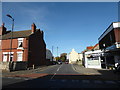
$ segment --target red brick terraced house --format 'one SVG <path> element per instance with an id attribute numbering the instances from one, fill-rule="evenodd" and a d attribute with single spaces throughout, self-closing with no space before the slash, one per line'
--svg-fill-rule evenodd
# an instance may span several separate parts
<path id="1" fill-rule="evenodd" d="M 104 58 L 104 61 L 106 68 L 110 68 L 108 67 L 113 66 L 117 63 L 119 63 L 120 65 L 120 22 L 113 22 L 105 31 L 99 38 L 98 41 L 99 39 L 99 43 L 100 49 L 105 53 L 102 54 Z"/>
<path id="2" fill-rule="evenodd" d="M 44 38 L 44 33 L 40 29 L 36 29 L 36 25 L 33 23 L 31 26 L 31 30 L 15 31 L 13 33 L 12 38 L 11 40 L 11 33 L 12 33 L 11 31 L 7 31 L 5 27 L 4 28 L 4 23 L 0 28 L 0 56 L 1 54 L 0 59 L 0 68 L 3 69 L 9 70 L 10 69 L 15 70 L 26 69 L 30 67 L 35 66 L 45 65 L 46 63 L 46 46 L 43 36 Z M 10 43 L 12 39 L 12 48 L 11 50 L 11 46 Z M 11 59 L 10 61 L 10 57 L 11 55 Z"/>

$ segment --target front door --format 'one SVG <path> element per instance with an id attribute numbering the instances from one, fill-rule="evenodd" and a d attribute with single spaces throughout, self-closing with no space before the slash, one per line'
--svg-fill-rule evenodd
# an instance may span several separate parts
<path id="1" fill-rule="evenodd" d="M 9 61 L 13 61 L 13 54 L 10 55 L 9 53 Z"/>
<path id="2" fill-rule="evenodd" d="M 7 54 L 3 54 L 3 62 L 7 62 Z"/>

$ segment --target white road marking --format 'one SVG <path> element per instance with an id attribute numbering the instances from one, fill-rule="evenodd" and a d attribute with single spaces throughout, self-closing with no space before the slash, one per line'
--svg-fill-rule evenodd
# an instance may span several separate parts
<path id="1" fill-rule="evenodd" d="M 30 80 L 31 78 L 19 77 L 2 77 L 4 78 L 15 79 L 21 79 L 26 80 Z"/>
<path id="2" fill-rule="evenodd" d="M 51 78 L 52 80 L 53 78 L 56 74 L 55 72 L 54 74 Z"/>
<path id="3" fill-rule="evenodd" d="M 120 81 L 116 81 L 119 83 L 120 83 Z"/>
<path id="4" fill-rule="evenodd" d="M 94 80 L 94 83 L 98 84 L 102 84 L 103 82 L 98 80 Z"/>
<path id="5" fill-rule="evenodd" d="M 48 80 L 51 81 L 57 81 L 55 80 Z"/>
<path id="6" fill-rule="evenodd" d="M 31 80 L 28 78 L 24 78 L 24 80 Z"/>
<path id="7" fill-rule="evenodd" d="M 105 83 L 110 84 L 116 84 L 116 82 L 112 81 L 105 81 Z"/>
<path id="8" fill-rule="evenodd" d="M 79 80 L 72 80 L 72 82 L 79 82 Z"/>
<path id="9" fill-rule="evenodd" d="M 62 65 L 57 69 L 58 72 L 59 70 L 62 66 Z"/>
<path id="10" fill-rule="evenodd" d="M 66 82 L 68 80 L 61 80 L 62 82 Z"/>
<path id="11" fill-rule="evenodd" d="M 90 83 L 90 81 L 88 80 L 82 80 L 83 83 Z"/>
<path id="12" fill-rule="evenodd" d="M 101 80 L 92 80 L 92 81 L 91 80 L 71 80 L 73 83 L 78 83 L 81 82 L 85 84 L 86 83 L 86 84 L 92 83 L 92 84 L 105 84 L 106 83 L 106 84 L 116 84 L 119 83 L 120 81 L 115 82 L 115 81 L 101 81 Z M 60 80 L 61 82 L 67 82 L 68 80 L 67 79 Z M 56 80 L 50 80 L 50 81 L 56 81 Z M 58 80 L 59 81 L 59 80 Z M 70 80 L 69 81 L 70 81 Z"/>
<path id="13" fill-rule="evenodd" d="M 50 78 L 52 81 L 53 77 L 57 74 L 55 72 L 54 75 Z M 61 68 L 63 64 L 57 69 L 58 72 L 60 68 Z"/>
<path id="14" fill-rule="evenodd" d="M 14 77 L 6 77 L 12 79 Z"/>
<path id="15" fill-rule="evenodd" d="M 22 79 L 20 77 L 16 77 L 13 79 Z"/>
<path id="16" fill-rule="evenodd" d="M 59 68 L 56 70 L 59 71 Z"/>
<path id="17" fill-rule="evenodd" d="M 77 72 L 75 66 L 74 68 L 73 64 L 71 64 L 73 70 Z"/>
<path id="18" fill-rule="evenodd" d="M 75 80 L 75 82 L 79 82 L 79 80 Z"/>

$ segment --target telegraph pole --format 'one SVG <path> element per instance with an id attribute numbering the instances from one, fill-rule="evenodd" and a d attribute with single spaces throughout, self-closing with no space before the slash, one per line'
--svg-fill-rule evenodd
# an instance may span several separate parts
<path id="1" fill-rule="evenodd" d="M 52 47 L 52 55 L 53 53 L 53 45 Z"/>
<path id="2" fill-rule="evenodd" d="M 53 55 L 53 47 L 52 45 L 52 55 Z M 55 56 L 53 56 L 52 57 L 52 62 L 54 57 Z"/>
<path id="3" fill-rule="evenodd" d="M 58 46 L 57 48 L 57 57 L 58 55 Z"/>

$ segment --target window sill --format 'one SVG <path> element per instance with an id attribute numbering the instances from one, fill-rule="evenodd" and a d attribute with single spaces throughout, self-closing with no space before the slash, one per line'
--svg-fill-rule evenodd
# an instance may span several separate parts
<path id="1" fill-rule="evenodd" d="M 20 49 L 24 50 L 24 48 L 23 47 L 20 47 L 16 49 Z"/>

